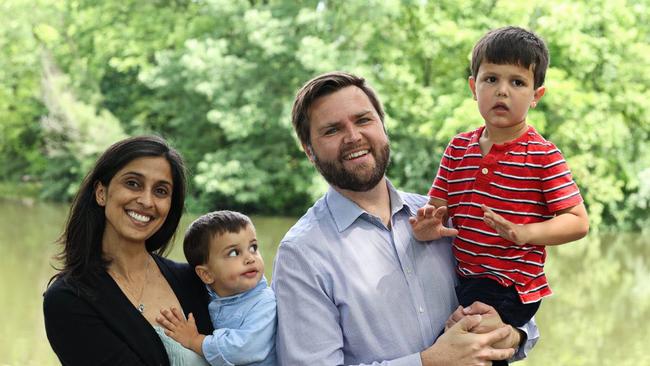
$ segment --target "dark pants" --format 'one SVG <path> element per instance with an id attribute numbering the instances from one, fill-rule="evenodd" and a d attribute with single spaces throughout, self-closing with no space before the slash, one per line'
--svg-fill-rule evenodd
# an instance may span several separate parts
<path id="1" fill-rule="evenodd" d="M 541 301 L 527 304 L 523 304 L 520 299 L 518 294 L 513 286 L 505 287 L 493 280 L 485 278 L 468 278 L 459 276 L 460 283 L 456 288 L 456 292 L 459 303 L 464 307 L 471 305 L 475 301 L 479 301 L 494 307 L 500 316 L 503 322 L 514 327 L 520 327 L 527 323 L 533 316 L 539 308 Z M 508 365 L 507 361 L 494 361 L 492 366 L 503 366 Z"/>

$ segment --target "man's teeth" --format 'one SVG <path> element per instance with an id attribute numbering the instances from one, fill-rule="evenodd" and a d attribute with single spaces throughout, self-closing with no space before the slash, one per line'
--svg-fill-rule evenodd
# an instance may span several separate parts
<path id="1" fill-rule="evenodd" d="M 360 150 L 362 151 L 355 152 L 350 154 L 346 156 L 346 160 L 348 160 L 356 158 L 364 155 L 368 153 L 368 150 Z"/>
<path id="2" fill-rule="evenodd" d="M 127 214 L 134 219 L 141 222 L 149 222 L 151 219 L 151 217 L 149 216 L 142 215 L 132 211 L 127 211 Z"/>

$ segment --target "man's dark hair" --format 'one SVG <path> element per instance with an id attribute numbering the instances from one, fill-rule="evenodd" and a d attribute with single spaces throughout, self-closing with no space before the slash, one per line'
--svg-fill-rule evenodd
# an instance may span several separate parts
<path id="1" fill-rule="evenodd" d="M 490 31 L 483 36 L 474 47 L 472 54 L 471 67 L 472 76 L 476 79 L 480 65 L 484 62 L 499 64 L 509 64 L 518 65 L 528 69 L 532 64 L 534 77 L 534 89 L 544 85 L 545 75 L 549 62 L 549 53 L 546 45 L 542 38 L 534 33 L 518 27 L 509 26 Z"/>
<path id="2" fill-rule="evenodd" d="M 384 121 L 384 111 L 382 105 L 373 89 L 366 83 L 365 79 L 348 73 L 336 71 L 320 75 L 310 80 L 298 91 L 293 105 L 292 114 L 292 123 L 295 131 L 301 143 L 305 145 L 310 145 L 310 125 L 309 120 L 310 109 L 313 103 L 319 98 L 331 94 L 349 86 L 355 86 L 362 90 L 369 99 L 379 116 L 383 124 Z"/>
<path id="3" fill-rule="evenodd" d="M 207 213 L 201 216 L 191 223 L 184 236 L 183 248 L 186 260 L 193 267 L 207 263 L 209 259 L 211 239 L 218 235 L 222 235 L 225 233 L 237 233 L 244 229 L 249 225 L 253 225 L 249 217 L 239 212 L 224 210 Z"/>

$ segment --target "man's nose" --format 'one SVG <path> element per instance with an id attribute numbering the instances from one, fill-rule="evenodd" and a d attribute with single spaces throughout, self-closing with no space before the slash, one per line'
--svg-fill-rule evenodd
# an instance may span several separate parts
<path id="1" fill-rule="evenodd" d="M 356 125 L 352 124 L 352 125 L 347 127 L 345 133 L 345 137 L 344 142 L 347 143 L 355 142 L 361 139 L 361 134 L 359 129 Z"/>

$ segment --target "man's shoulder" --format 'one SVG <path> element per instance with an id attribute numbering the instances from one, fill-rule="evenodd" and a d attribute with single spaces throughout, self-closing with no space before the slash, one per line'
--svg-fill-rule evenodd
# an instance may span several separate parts
<path id="1" fill-rule="evenodd" d="M 404 202 L 407 205 L 412 208 L 415 208 L 415 210 L 423 206 L 427 203 L 429 198 L 425 195 L 397 190 L 397 192 Z"/>
<path id="2" fill-rule="evenodd" d="M 281 245 L 293 245 L 297 243 L 309 242 L 310 241 L 305 239 L 314 239 L 314 235 L 322 234 L 324 222 L 330 220 L 324 197 L 320 199 L 311 207 L 307 211 L 289 230 L 281 241 Z"/>

